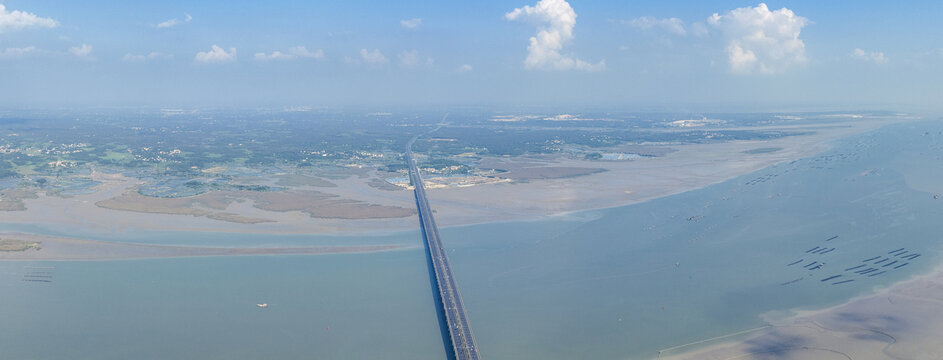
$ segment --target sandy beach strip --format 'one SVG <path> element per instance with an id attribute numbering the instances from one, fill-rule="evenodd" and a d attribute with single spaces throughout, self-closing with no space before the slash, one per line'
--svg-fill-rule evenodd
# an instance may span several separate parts
<path id="1" fill-rule="evenodd" d="M 223 256 L 270 255 L 304 255 L 375 252 L 405 249 L 410 246 L 398 245 L 317 246 L 307 247 L 278 247 L 272 248 L 236 247 L 201 247 L 156 245 L 112 242 L 56 237 L 19 233 L 0 234 L 3 239 L 12 239 L 39 244 L 39 249 L 28 249 L 20 251 L 0 251 L 0 260 L 104 260 L 191 257 Z"/>
<path id="2" fill-rule="evenodd" d="M 659 354 L 658 359 L 681 360 L 771 359 L 780 360 L 805 359 L 843 359 L 866 360 L 915 359 L 943 359 L 943 342 L 939 341 L 943 328 L 943 269 L 936 269 L 932 273 L 901 282 L 871 294 L 857 297 L 837 306 L 821 310 L 800 312 L 784 320 L 770 321 L 768 326 L 739 336 L 723 337 L 718 339 L 664 350 Z"/>

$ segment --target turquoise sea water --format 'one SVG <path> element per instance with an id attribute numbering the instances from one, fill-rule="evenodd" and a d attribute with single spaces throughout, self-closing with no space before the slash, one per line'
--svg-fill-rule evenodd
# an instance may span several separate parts
<path id="1" fill-rule="evenodd" d="M 654 358 L 658 350 L 764 325 L 761 314 L 828 306 L 931 269 L 939 263 L 943 231 L 943 199 L 933 199 L 943 167 L 943 126 L 925 122 L 893 126 L 836 143 L 834 149 L 815 157 L 782 164 L 698 190 L 635 205 L 557 217 L 542 221 L 499 223 L 441 229 L 483 358 L 492 359 Z M 381 253 L 314 256 L 270 256 L 86 262 L 0 262 L 0 358 L 78 359 L 171 358 L 192 359 L 327 358 L 442 359 L 444 353 L 432 304 L 432 294 L 421 248 Z M 161 232 L 99 235 L 100 239 L 158 243 L 238 246 L 373 243 L 421 244 L 418 231 L 371 237 L 277 236 Z M 30 273 L 52 272 L 52 283 L 22 281 Z M 888 257 L 869 274 L 855 274 Z M 28 228 L 32 231 L 63 233 L 63 229 Z M 260 301 L 271 304 L 267 310 L 254 307 Z M 9 230 L 25 230 L 20 226 L 4 226 Z M 907 253 L 887 254 L 902 247 Z"/>

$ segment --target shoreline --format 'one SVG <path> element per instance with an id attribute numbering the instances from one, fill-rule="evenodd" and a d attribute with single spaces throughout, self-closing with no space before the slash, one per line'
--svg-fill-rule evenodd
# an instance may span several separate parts
<path id="1" fill-rule="evenodd" d="M 680 186 L 668 189 L 664 191 L 640 197 L 605 204 L 584 206 L 578 208 L 552 211 L 545 213 L 524 212 L 494 214 L 491 218 L 475 219 L 460 219 L 454 222 L 447 212 L 442 216 L 440 228 L 463 227 L 487 224 L 517 222 L 525 222 L 547 220 L 554 218 L 567 217 L 581 213 L 600 211 L 645 203 L 662 198 L 673 196 L 702 189 L 774 166 L 815 156 L 828 151 L 834 148 L 834 142 L 853 136 L 858 136 L 872 132 L 889 125 L 900 123 L 902 121 L 890 121 L 877 126 L 845 136 L 830 138 L 825 141 L 816 143 L 817 148 L 804 151 L 793 157 L 788 157 L 762 163 L 761 165 L 739 172 L 732 172 L 725 176 L 712 179 L 706 182 L 690 186 Z M 435 195 L 438 189 L 430 189 L 430 205 L 436 205 Z M 452 209 L 448 204 L 440 204 L 439 208 Z"/>
<path id="2" fill-rule="evenodd" d="M 509 184 L 491 184 L 465 188 L 430 189 L 430 203 L 437 211 L 443 229 L 497 223 L 545 220 L 568 217 L 583 213 L 635 205 L 704 188 L 783 163 L 811 157 L 833 149 L 835 141 L 871 132 L 888 125 L 908 121 L 900 119 L 872 119 L 868 121 L 822 125 L 812 129 L 825 129 L 821 132 L 767 141 L 734 141 L 706 144 L 660 145 L 678 149 L 664 157 L 617 162 L 589 162 L 607 168 L 605 172 L 573 178 L 545 179 Z M 45 227 L 51 230 L 80 228 L 79 233 L 112 234 L 134 230 L 221 233 L 298 235 L 302 234 L 344 237 L 370 237 L 417 230 L 418 221 L 415 215 L 397 218 L 355 220 L 313 217 L 298 211 L 273 212 L 256 209 L 252 201 L 211 209 L 220 212 L 233 212 L 237 215 L 272 220 L 256 224 L 242 224 L 189 215 L 116 210 L 99 207 L 98 202 L 119 197 L 138 183 L 134 180 L 117 174 L 92 174 L 101 184 L 95 193 L 69 198 L 61 198 L 40 193 L 37 198 L 24 200 L 28 210 L 4 212 L 4 222 L 13 225 Z M 371 189 L 383 196 L 374 200 L 381 205 L 412 205 L 413 192 L 406 190 L 395 192 L 375 190 L 359 179 L 350 179 L 329 190 L 356 201 L 371 201 L 350 195 L 371 196 L 364 189 Z M 525 157 L 516 160 L 553 166 L 586 165 L 587 161 L 568 159 L 540 159 Z M 744 151 L 757 147 L 774 145 L 781 149 L 772 153 L 751 154 Z M 501 203 L 487 202 L 486 199 L 510 199 Z M 639 171 L 638 179 L 631 177 Z"/>
<path id="3" fill-rule="evenodd" d="M 787 309 L 791 314 L 785 318 L 773 319 L 764 314 L 759 317 L 766 322 L 765 326 L 724 335 L 660 350 L 655 358 L 670 360 L 721 359 L 795 359 L 820 358 L 811 352 L 824 351 L 856 359 L 871 359 L 930 358 L 943 353 L 943 346 L 933 335 L 943 333 L 943 264 L 938 264 L 925 273 L 913 274 L 908 278 L 886 285 L 873 287 L 869 292 L 852 297 L 842 303 L 817 309 Z M 688 351 L 675 351 L 688 347 Z M 775 352 L 773 357 L 765 356 Z"/>

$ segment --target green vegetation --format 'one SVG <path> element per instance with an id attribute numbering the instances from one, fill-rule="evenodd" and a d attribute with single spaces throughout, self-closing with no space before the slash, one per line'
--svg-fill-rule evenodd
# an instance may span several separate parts
<path id="1" fill-rule="evenodd" d="M 267 110 L 232 111 L 197 111 L 174 115 L 157 112 L 26 112 L 0 116 L 0 178 L 25 177 L 21 183 L 56 190 L 70 177 L 87 177 L 93 168 L 143 179 L 150 188 L 141 192 L 151 196 L 186 196 L 212 190 L 271 191 L 268 185 L 243 185 L 277 173 L 302 173 L 330 179 L 365 175 L 369 169 L 401 173 L 407 170 L 402 157 L 406 142 L 415 135 L 423 134 L 412 149 L 427 156 L 421 167 L 443 175 L 466 174 L 475 170 L 469 165 L 480 156 L 509 156 L 559 153 L 575 147 L 589 150 L 586 159 L 599 159 L 602 155 L 592 149 L 631 143 L 696 143 L 772 139 L 797 134 L 783 131 L 749 130 L 750 125 L 768 125 L 773 117 L 768 114 L 712 114 L 710 118 L 725 118 L 726 124 L 741 130 L 705 129 L 678 130 L 664 125 L 673 120 L 690 118 L 691 114 L 583 114 L 573 121 L 547 116 L 526 116 L 515 122 L 494 122 L 489 114 L 470 110 L 466 113 L 451 111 L 447 124 L 441 124 L 441 111 L 403 113 L 390 116 L 379 116 L 362 111 L 347 113 L 334 110 L 319 112 L 286 112 Z M 810 121 L 830 121 L 826 118 L 804 115 Z M 235 181 L 251 172 L 256 180 Z"/>

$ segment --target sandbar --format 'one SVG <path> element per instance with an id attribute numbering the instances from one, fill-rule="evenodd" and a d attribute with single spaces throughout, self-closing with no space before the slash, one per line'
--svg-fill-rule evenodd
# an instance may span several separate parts
<path id="1" fill-rule="evenodd" d="M 769 326 L 748 332 L 746 339 L 721 343 L 707 342 L 678 347 L 662 352 L 658 358 L 671 360 L 770 359 L 782 360 L 801 359 L 844 359 L 867 360 L 902 359 L 943 359 L 943 342 L 939 342 L 943 329 L 943 270 L 937 269 L 930 274 L 903 281 L 871 294 L 852 299 L 843 304 L 822 310 L 800 312 L 786 319 L 769 321 Z"/>
<path id="2" fill-rule="evenodd" d="M 17 233 L 2 233 L 3 239 L 10 239 L 40 245 L 33 249 L 25 249 L 21 251 L 0 251 L 0 260 L 70 260 L 105 260 L 220 256 L 258 255 L 303 255 L 374 252 L 395 250 L 408 248 L 402 245 L 368 245 L 259 248 L 251 247 L 207 247 L 173 246 L 100 241 Z"/>

